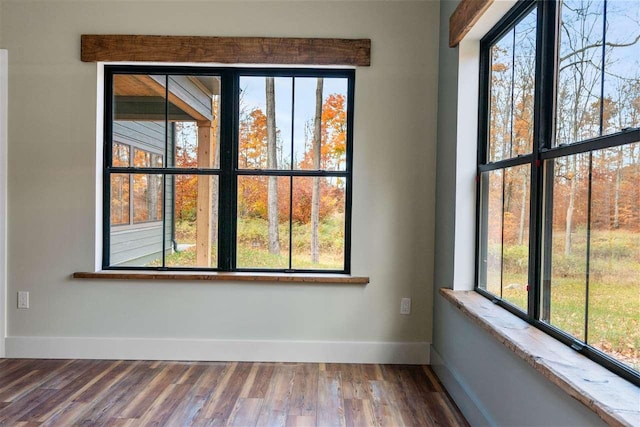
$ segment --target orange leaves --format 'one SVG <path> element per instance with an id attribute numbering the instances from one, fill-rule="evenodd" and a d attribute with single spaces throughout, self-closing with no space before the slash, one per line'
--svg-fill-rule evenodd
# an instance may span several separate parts
<path id="1" fill-rule="evenodd" d="M 175 197 L 176 219 L 179 221 L 195 221 L 196 215 L 197 187 L 197 181 L 198 177 L 195 175 L 175 175 Z"/>
<path id="2" fill-rule="evenodd" d="M 314 178 L 307 177 L 294 179 L 293 208 L 292 217 L 294 222 L 306 224 L 310 222 L 311 216 L 312 186 Z M 319 217 L 322 219 L 342 210 L 344 206 L 338 202 L 344 199 L 344 190 L 336 186 L 329 184 L 324 178 L 318 178 L 320 181 L 320 202 Z"/>
<path id="3" fill-rule="evenodd" d="M 508 70 L 509 68 L 508 66 L 502 63 L 496 63 L 491 66 L 493 72 L 503 72 Z"/>
<path id="4" fill-rule="evenodd" d="M 346 96 L 342 94 L 330 94 L 325 99 L 322 106 L 321 156 L 320 163 L 322 170 L 343 170 L 346 157 L 346 135 L 347 121 Z M 239 147 L 238 166 L 243 169 L 263 169 L 267 167 L 267 116 L 260 108 L 255 108 L 242 116 L 239 126 Z M 313 178 L 296 177 L 293 181 L 293 189 L 290 188 L 290 181 L 288 177 L 278 179 L 278 212 L 280 221 L 286 221 L 289 217 L 289 197 L 292 190 L 293 204 L 292 218 L 294 222 L 308 224 L 311 220 L 312 190 Z M 267 219 L 268 214 L 267 201 L 268 176 L 245 176 L 238 180 L 238 216 Z M 337 200 L 343 200 L 344 189 L 323 178 L 321 182 L 320 218 L 324 218 L 344 208 Z M 304 154 L 295 169 L 313 169 L 313 144 L 307 140 Z M 313 137 L 311 131 L 308 136 Z M 311 122 L 310 129 L 314 128 Z"/>
<path id="5" fill-rule="evenodd" d="M 321 163 L 324 168 L 334 168 L 339 169 L 346 153 L 346 124 L 347 114 L 345 106 L 346 99 L 344 95 L 340 94 L 330 94 L 322 105 L 322 130 Z"/>
<path id="6" fill-rule="evenodd" d="M 267 161 L 267 118 L 263 111 L 257 108 L 253 110 L 240 122 L 239 137 L 239 168 L 262 168 L 266 167 Z"/>

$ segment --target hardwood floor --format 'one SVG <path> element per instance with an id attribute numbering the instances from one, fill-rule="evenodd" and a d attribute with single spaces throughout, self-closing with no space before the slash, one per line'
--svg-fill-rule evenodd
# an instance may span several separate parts
<path id="1" fill-rule="evenodd" d="M 191 426 L 217 425 L 248 426 L 464 426 L 468 425 L 439 382 L 432 370 L 425 366 L 287 363 L 247 363 L 57 360 L 0 359 L 0 426 L 138 425 Z"/>

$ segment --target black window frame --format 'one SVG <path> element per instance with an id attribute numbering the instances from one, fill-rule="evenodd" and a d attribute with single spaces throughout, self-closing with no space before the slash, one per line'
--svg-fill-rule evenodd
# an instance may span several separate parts
<path id="1" fill-rule="evenodd" d="M 177 271 L 286 273 L 351 274 L 351 247 L 353 156 L 353 132 L 355 85 L 355 68 L 316 68 L 224 67 L 141 65 L 104 65 L 104 123 L 103 146 L 103 222 L 102 269 L 108 270 Z M 164 175 L 206 175 L 219 177 L 218 250 L 218 267 L 165 267 L 163 255 L 163 266 L 125 266 L 109 265 L 110 247 L 110 174 L 125 174 L 140 173 Z M 165 160 L 162 168 L 112 167 L 113 119 L 113 76 L 119 74 L 213 76 L 220 77 L 220 168 L 184 168 L 168 167 Z M 310 269 L 288 268 L 265 269 L 255 268 L 237 268 L 236 263 L 237 211 L 237 184 L 238 176 L 262 176 L 309 177 L 343 177 L 345 181 L 344 262 L 342 269 Z M 346 157 L 344 170 L 302 170 L 293 168 L 284 170 L 254 169 L 242 169 L 238 168 L 240 78 L 246 76 L 262 77 L 317 78 L 341 78 L 347 80 Z M 170 127 L 165 125 L 165 147 Z M 163 254 L 166 252 L 166 238 L 163 238 Z M 165 87 L 165 100 L 168 100 L 168 87 Z M 168 218 L 163 214 L 163 229 Z M 289 254 L 289 263 L 291 268 L 291 248 Z M 165 111 L 165 123 L 167 123 L 167 111 Z M 163 206 L 166 194 L 163 190 Z"/>
<path id="2" fill-rule="evenodd" d="M 556 78 L 559 23 L 561 2 L 540 0 L 521 0 L 480 40 L 479 73 L 479 92 L 476 197 L 475 291 L 534 326 L 630 382 L 640 386 L 640 373 L 601 351 L 577 339 L 566 332 L 542 320 L 545 305 L 551 303 L 542 301 L 542 296 L 548 297 L 550 292 L 543 292 L 543 286 L 550 286 L 544 277 L 548 277 L 549 259 L 549 250 L 545 250 L 544 242 L 549 240 L 551 227 L 545 227 L 545 209 L 550 210 L 553 184 L 553 168 L 545 167 L 545 163 L 564 156 L 591 152 L 601 149 L 615 147 L 640 141 L 640 128 L 625 129 L 618 132 L 555 147 Z M 530 165 L 529 251 L 528 262 L 527 312 L 504 299 L 480 287 L 482 280 L 481 274 L 482 240 L 481 234 L 483 211 L 486 207 L 482 199 L 482 173 L 522 165 Z M 534 103 L 533 146 L 530 154 L 489 162 L 488 158 L 489 138 L 489 118 L 491 47 L 523 18 L 537 8 L 536 51 Z"/>

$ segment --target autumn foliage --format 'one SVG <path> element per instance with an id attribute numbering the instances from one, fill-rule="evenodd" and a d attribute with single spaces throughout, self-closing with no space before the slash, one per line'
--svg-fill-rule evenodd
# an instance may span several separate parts
<path id="1" fill-rule="evenodd" d="M 343 170 L 346 156 L 346 100 L 343 94 L 331 94 L 323 101 L 322 110 L 321 168 L 327 170 Z M 244 116 L 240 123 L 239 136 L 239 169 L 265 169 L 267 164 L 267 139 L 266 116 L 261 109 L 254 109 Z M 311 217 L 312 178 L 306 177 L 279 177 L 278 182 L 278 208 L 280 221 L 288 221 L 290 201 L 292 201 L 292 220 L 302 224 L 310 223 Z M 238 182 L 238 216 L 267 219 L 267 176 L 242 176 Z M 344 213 L 344 182 L 339 179 L 328 179 L 321 179 L 320 218 L 326 218 L 335 213 Z M 310 140 L 305 145 L 305 153 L 299 163 L 293 166 L 297 169 L 311 169 L 313 164 L 313 154 Z M 293 192 L 290 199 L 291 180 L 293 183 Z"/>

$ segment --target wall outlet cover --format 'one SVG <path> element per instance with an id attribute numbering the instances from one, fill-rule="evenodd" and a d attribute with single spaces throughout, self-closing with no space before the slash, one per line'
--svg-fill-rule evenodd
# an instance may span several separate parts
<path id="1" fill-rule="evenodd" d="M 403 298 L 401 299 L 400 310 L 400 314 L 405 315 L 409 315 L 411 311 L 411 299 L 409 298 Z"/>
<path id="2" fill-rule="evenodd" d="M 21 309 L 28 309 L 29 307 L 29 292 L 25 291 L 19 291 L 18 294 L 18 308 Z"/>

